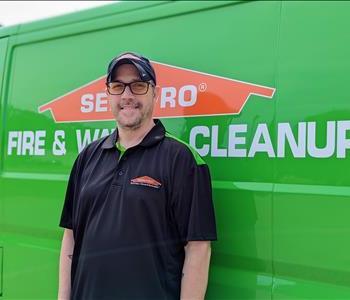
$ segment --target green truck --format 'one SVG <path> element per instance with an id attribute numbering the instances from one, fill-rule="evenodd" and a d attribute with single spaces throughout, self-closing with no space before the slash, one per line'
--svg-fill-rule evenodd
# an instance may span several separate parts
<path id="1" fill-rule="evenodd" d="M 53 299 L 57 298 L 59 250 L 63 231 L 58 225 L 69 173 L 75 157 L 88 143 L 110 133 L 116 127 L 109 110 L 103 83 L 107 64 L 118 53 L 129 50 L 139 52 L 152 59 L 162 88 L 155 117 L 161 118 L 169 132 L 192 145 L 209 165 L 211 171 L 219 241 L 212 243 L 212 257 L 207 299 L 350 299 L 350 178 L 348 174 L 350 141 L 349 54 L 350 2 L 234 1 L 148 2 L 124 2 L 54 18 L 0 29 L 0 299 Z"/>

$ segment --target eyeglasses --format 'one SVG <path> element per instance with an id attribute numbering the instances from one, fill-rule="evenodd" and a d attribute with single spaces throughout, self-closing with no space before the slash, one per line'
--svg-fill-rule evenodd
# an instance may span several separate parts
<path id="1" fill-rule="evenodd" d="M 154 86 L 154 85 L 149 82 L 143 81 L 134 81 L 129 83 L 125 83 L 120 81 L 114 81 L 112 82 L 107 82 L 106 84 L 109 94 L 116 95 L 122 95 L 125 90 L 127 86 L 128 86 L 131 92 L 136 95 L 143 95 L 147 93 L 149 88 L 149 85 Z"/>

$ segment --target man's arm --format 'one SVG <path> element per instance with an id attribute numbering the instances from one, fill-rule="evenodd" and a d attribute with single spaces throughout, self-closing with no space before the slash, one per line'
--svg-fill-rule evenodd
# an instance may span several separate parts
<path id="1" fill-rule="evenodd" d="M 185 248 L 185 260 L 183 268 L 183 275 L 181 285 L 181 300 L 200 300 L 204 299 L 207 286 L 209 266 L 211 251 L 210 241 L 190 241 Z"/>
<path id="2" fill-rule="evenodd" d="M 59 283 L 58 300 L 66 300 L 70 299 L 71 279 L 71 268 L 72 258 L 74 246 L 74 242 L 73 231 L 70 229 L 65 229 L 62 241 L 60 257 L 59 276 Z"/>

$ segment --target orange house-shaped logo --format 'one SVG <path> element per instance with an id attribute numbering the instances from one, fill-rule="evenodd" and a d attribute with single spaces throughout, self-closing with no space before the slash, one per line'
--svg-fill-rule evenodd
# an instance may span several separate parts
<path id="1" fill-rule="evenodd" d="M 270 87 L 264 86 L 204 73 L 156 62 L 151 62 L 156 72 L 158 84 L 161 88 L 160 96 L 156 104 L 153 114 L 154 118 L 164 118 L 239 114 L 247 101 L 250 95 L 256 95 L 270 99 L 274 96 L 275 89 Z M 104 76 L 51 101 L 39 107 L 40 113 L 50 110 L 54 118 L 55 122 L 76 122 L 110 120 L 115 120 L 110 110 L 107 97 L 105 90 L 105 76 Z"/>

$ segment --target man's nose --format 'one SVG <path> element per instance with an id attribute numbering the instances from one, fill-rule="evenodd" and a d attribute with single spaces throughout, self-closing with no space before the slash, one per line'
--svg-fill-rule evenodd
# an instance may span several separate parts
<path id="1" fill-rule="evenodd" d="M 134 95 L 131 91 L 129 86 L 126 86 L 123 93 L 122 93 L 121 97 L 124 98 L 133 98 L 134 96 Z"/>

